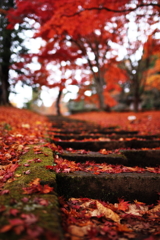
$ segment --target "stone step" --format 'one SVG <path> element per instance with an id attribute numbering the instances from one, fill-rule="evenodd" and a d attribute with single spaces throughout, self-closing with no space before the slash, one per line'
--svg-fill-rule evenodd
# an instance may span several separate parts
<path id="1" fill-rule="evenodd" d="M 82 163 L 88 161 L 93 161 L 97 163 L 118 164 L 127 166 L 152 167 L 158 167 L 160 164 L 160 150 L 128 150 L 128 151 L 122 150 L 119 154 L 113 153 L 105 155 L 98 152 L 93 152 L 83 153 L 76 151 L 78 152 L 69 152 L 65 151 L 62 153 L 58 153 L 57 155 L 65 159 L 77 162 L 81 162 Z"/>
<path id="2" fill-rule="evenodd" d="M 87 122 L 87 121 L 71 119 L 64 117 L 55 117 L 57 116 L 51 118 L 53 119 L 52 122 L 52 126 L 53 128 L 66 129 L 66 127 L 71 130 L 73 130 L 71 129 L 77 130 L 77 128 L 85 128 L 86 130 L 89 129 L 100 129 L 98 130 L 108 129 L 108 130 L 120 128 L 117 126 L 105 127 L 105 128 L 99 125 L 99 124 Z"/>
<path id="3" fill-rule="evenodd" d="M 80 126 L 77 132 L 76 128 L 69 126 L 66 131 L 64 123 L 64 128 L 59 129 L 52 132 L 54 136 L 53 142 L 63 148 L 71 148 L 74 150 L 66 151 L 62 150 L 61 154 L 56 152 L 54 157 L 58 156 L 71 161 L 79 162 L 94 161 L 98 166 L 98 163 L 106 163 L 115 165 L 120 164 L 131 167 L 137 166 L 142 167 L 158 167 L 160 160 L 160 150 L 152 149 L 150 148 L 159 148 L 160 146 L 159 136 L 151 135 L 143 136 L 139 136 L 137 131 L 123 131 L 116 129 L 95 129 L 93 132 L 93 128 Z M 104 173 L 96 174 L 96 172 L 86 172 L 79 171 L 71 173 L 57 173 L 56 176 L 57 190 L 58 195 L 67 198 L 87 198 L 103 200 L 103 201 L 116 203 L 120 199 L 124 199 L 131 202 L 135 200 L 149 204 L 156 203 L 159 198 L 160 186 L 160 174 L 148 172 L 139 173 L 141 172 L 117 173 Z M 115 153 L 105 155 L 94 151 L 98 151 L 101 149 L 112 150 L 119 149 L 119 153 L 115 152 Z M 141 240 L 151 235 L 140 234 L 136 232 L 136 239 Z M 98 141 L 93 141 L 97 138 L 102 138 Z M 89 141 L 76 141 L 84 139 Z M 89 152 L 81 151 L 81 150 L 86 149 Z M 103 138 L 108 138 L 106 142 Z"/>
<path id="4" fill-rule="evenodd" d="M 73 197 L 100 199 L 104 201 L 116 202 L 118 198 L 124 198 L 130 201 L 137 199 L 140 201 L 150 204 L 156 202 L 158 199 L 158 194 L 160 191 L 160 175 L 158 174 L 146 172 L 144 173 L 128 173 L 110 174 L 104 173 L 97 175 L 91 173 L 81 172 L 76 172 L 72 173 L 57 173 L 57 191 L 59 195 L 68 198 Z"/>
<path id="5" fill-rule="evenodd" d="M 65 149 L 68 148 L 78 149 L 82 149 L 94 151 L 98 151 L 101 149 L 105 149 L 109 150 L 118 149 L 135 148 L 133 149 L 148 148 L 156 148 L 160 147 L 160 140 L 139 140 L 121 141 L 61 141 L 57 141 L 53 139 L 51 139 L 51 142 L 56 144 L 57 145 L 58 145 Z"/>
<path id="6" fill-rule="evenodd" d="M 156 140 L 154 139 L 160 138 L 160 136 L 156 135 L 135 135 L 137 134 L 130 135 L 110 134 L 104 134 L 94 133 L 94 134 L 92 133 L 87 135 L 83 134 L 56 134 L 58 133 L 54 134 L 54 138 L 58 138 L 62 140 L 68 140 L 72 139 L 79 140 L 89 139 L 93 138 L 91 139 L 105 138 L 116 139 L 118 140 L 123 138 L 125 140 L 127 138 L 136 138 L 141 139 Z"/>
<path id="7" fill-rule="evenodd" d="M 138 131 L 132 131 L 118 130 L 120 131 L 116 130 L 112 130 L 104 129 L 101 130 L 92 128 L 90 129 L 85 129 L 83 126 L 83 128 L 78 130 L 70 129 L 64 129 L 63 131 L 63 128 L 59 129 L 53 129 L 53 132 L 56 134 L 64 134 L 68 135 L 73 134 L 80 134 L 78 135 L 85 134 L 96 134 L 94 133 L 101 134 L 107 134 L 111 135 L 112 134 L 123 135 L 138 134 Z"/>
<path id="8" fill-rule="evenodd" d="M 119 128 L 119 126 L 113 125 L 114 126 L 103 127 L 98 124 L 91 122 L 86 121 L 84 120 L 72 119 L 62 116 L 64 117 L 58 116 L 48 116 L 49 119 L 52 123 L 53 129 L 54 127 L 56 128 L 65 129 L 67 125 L 71 130 L 74 128 L 74 130 L 77 130 L 78 127 L 82 127 L 86 129 L 88 129 L 88 128 L 93 130 L 95 128 L 101 130 L 106 129 L 111 130 Z"/>

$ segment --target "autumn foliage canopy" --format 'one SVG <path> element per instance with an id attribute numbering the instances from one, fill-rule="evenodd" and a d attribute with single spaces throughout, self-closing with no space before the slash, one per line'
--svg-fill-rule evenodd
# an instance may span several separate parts
<path id="1" fill-rule="evenodd" d="M 23 55 L 24 62 L 19 62 L 12 67 L 16 69 L 20 67 L 24 69 L 24 74 L 19 75 L 18 80 L 24 81 L 28 80 L 32 86 L 34 85 L 47 86 L 51 88 L 56 87 L 62 90 L 68 85 L 77 84 L 80 88 L 84 88 L 83 97 L 85 97 L 86 86 L 94 88 L 92 97 L 97 97 L 97 103 L 101 109 L 106 109 L 106 106 L 113 106 L 116 102 L 113 101 L 111 94 L 113 88 L 120 92 L 124 86 L 125 82 L 129 82 L 130 87 L 135 100 L 135 108 L 139 101 L 146 83 L 156 87 L 159 77 L 157 66 L 158 66 L 159 46 L 158 34 L 160 29 L 158 27 L 160 5 L 158 1 L 153 2 L 149 0 L 145 1 L 141 0 L 136 1 L 128 0 L 117 1 L 115 0 L 95 0 L 85 1 L 79 0 L 75 1 L 71 0 L 62 0 L 64 1 L 53 0 L 27 1 L 17 0 L 15 9 L 10 9 L 7 14 L 10 23 L 7 28 L 12 28 L 21 22 L 26 23 L 30 22 L 31 27 L 35 30 L 35 38 L 42 38 L 43 42 L 38 54 Z M 39 66 L 38 70 L 32 71 L 28 66 L 36 56 Z M 135 23 L 136 31 L 131 34 L 130 26 Z M 53 66 L 57 66 L 61 73 L 58 77 Z M 124 64 L 127 59 L 130 63 L 129 67 Z M 139 52 L 140 60 L 136 60 L 136 56 Z M 77 71 L 81 76 L 77 79 Z"/>

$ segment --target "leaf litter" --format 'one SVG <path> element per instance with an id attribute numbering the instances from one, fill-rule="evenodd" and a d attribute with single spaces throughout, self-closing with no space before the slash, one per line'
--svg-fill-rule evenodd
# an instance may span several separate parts
<path id="1" fill-rule="evenodd" d="M 138 237 L 145 240 L 158 240 L 160 236 L 160 203 L 150 205 L 150 206 L 135 200 L 133 203 L 120 199 L 118 203 L 106 203 L 99 200 L 89 199 L 76 199 L 72 198 L 67 201 L 61 198 L 60 201 L 63 220 L 63 226 L 66 233 L 66 239 L 76 240 L 85 239 L 90 239 L 94 240 L 103 239 L 116 240 L 134 239 Z M 26 153 L 29 149 L 28 144 L 42 143 L 56 152 L 64 151 L 61 147 L 48 143 L 44 142 L 46 130 L 53 130 L 50 123 L 47 122 L 45 118 L 27 111 L 11 108 L 5 108 L 1 107 L 0 126 L 0 186 L 1 194 L 9 194 L 9 190 L 3 190 L 4 184 L 11 179 L 14 180 L 14 172 L 19 165 L 19 159 L 21 155 Z M 159 173 L 159 168 L 138 168 L 137 166 L 130 168 L 120 165 L 111 165 L 97 164 L 89 161 L 81 165 L 74 162 L 68 162 L 66 159 L 56 158 L 55 166 L 48 166 L 48 168 L 57 172 L 88 171 L 99 174 L 104 171 L 110 173 L 127 171 L 132 172 L 134 171 L 139 172 L 149 171 L 150 172 Z M 3 233 L 13 230 L 18 235 L 25 231 L 29 238 L 37 237 L 44 235 L 44 229 L 36 225 L 38 217 L 31 213 L 22 213 L 13 207 L 8 211 L 5 206 L 0 206 L 0 210 L 1 214 L 6 213 L 12 216 L 7 225 L 1 226 L 0 232 Z M 150 134 L 159 134 L 160 127 L 157 113 L 142 113 L 133 121 L 123 118 L 123 120 L 116 117 L 116 114 L 112 114 L 112 125 L 119 123 L 124 129 L 133 131 L 138 129 L 142 135 L 149 134 L 147 129 L 150 129 Z M 36 179 L 23 189 L 25 194 L 29 195 L 35 193 L 49 193 L 54 190 L 49 185 L 41 186 L 40 179 Z M 106 118 L 106 113 L 101 113 L 101 118 L 88 115 L 91 119 L 104 126 L 108 126 L 110 117 Z M 39 197 L 33 201 L 28 207 L 29 212 L 31 206 L 46 206 L 50 203 L 44 199 Z M 35 154 L 44 154 L 40 147 L 35 146 L 34 150 Z M 41 161 L 39 158 L 29 160 L 26 164 L 26 169 L 31 162 L 36 163 Z M 28 204 L 30 201 L 28 197 L 23 197 L 22 201 Z M 112 152 L 102 149 L 101 154 L 109 154 Z M 78 152 L 84 155 L 87 151 L 82 149 Z M 29 174 L 31 170 L 26 170 L 23 174 Z M 150 119 L 147 114 L 154 115 Z M 97 139 L 100 141 L 105 139 Z M 83 115 L 83 120 L 85 119 Z"/>
<path id="2" fill-rule="evenodd" d="M 114 203 L 104 202 L 99 200 L 84 198 L 71 198 L 67 200 L 60 196 L 61 209 L 63 220 L 63 227 L 66 233 L 65 235 L 66 239 L 77 240 L 83 239 L 86 240 L 90 239 L 93 240 L 97 240 L 106 239 L 110 240 L 129 239 L 142 239 L 146 240 L 150 239 L 154 240 L 158 240 L 160 235 L 160 203 L 149 205 L 144 204 L 146 203 L 139 202 L 136 200 L 131 203 L 123 199 L 119 199 L 118 203 Z"/>

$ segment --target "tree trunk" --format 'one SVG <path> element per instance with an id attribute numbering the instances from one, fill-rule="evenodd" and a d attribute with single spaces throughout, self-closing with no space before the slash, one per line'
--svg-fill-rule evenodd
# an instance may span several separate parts
<path id="1" fill-rule="evenodd" d="M 11 59 L 11 52 L 12 38 L 11 34 L 13 30 L 6 29 L 6 27 L 8 23 L 6 16 L 2 14 L 1 16 L 0 23 L 0 29 L 1 39 L 0 45 L 1 49 L 0 54 L 0 95 L 0 105 L 8 105 L 10 104 L 9 101 L 10 85 L 9 80 L 9 71 Z M 6 10 L 14 6 L 14 2 L 13 0 L 9 0 L 7 1 L 1 2 L 1 8 L 6 9 Z"/>
<path id="2" fill-rule="evenodd" d="M 1 81 L 0 92 L 0 105 L 10 105 L 9 99 L 9 95 L 10 91 L 9 92 L 10 85 L 8 80 L 9 76 L 8 78 L 9 68 L 7 67 L 3 67 L 2 71 L 0 68 L 0 77 Z"/>
<path id="3" fill-rule="evenodd" d="M 137 75 L 136 74 L 135 79 L 134 83 L 135 81 L 134 95 L 134 112 L 138 112 L 139 110 L 140 97 L 139 90 L 139 80 Z"/>
<path id="4" fill-rule="evenodd" d="M 139 102 L 139 96 L 135 95 L 134 98 L 134 112 L 138 112 L 139 110 L 139 104 L 140 100 Z"/>
<path id="5" fill-rule="evenodd" d="M 105 101 L 103 93 L 103 85 L 99 78 L 96 78 L 95 81 L 97 93 L 99 102 L 99 110 L 104 111 L 110 111 L 110 107 L 109 106 L 105 104 Z"/>
<path id="6" fill-rule="evenodd" d="M 60 106 L 60 102 L 62 94 L 62 90 L 60 88 L 56 101 L 56 112 L 59 117 L 61 114 Z"/>

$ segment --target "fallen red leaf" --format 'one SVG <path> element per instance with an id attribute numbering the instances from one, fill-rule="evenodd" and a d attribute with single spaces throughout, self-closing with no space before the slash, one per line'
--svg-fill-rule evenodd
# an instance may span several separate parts
<path id="1" fill-rule="evenodd" d="M 23 194 L 27 194 L 38 193 L 49 193 L 53 191 L 53 187 L 51 187 L 48 185 L 47 184 L 43 185 L 40 184 L 40 178 L 37 178 L 35 179 L 31 182 L 30 182 L 28 187 L 23 188 L 24 191 Z"/>
<path id="2" fill-rule="evenodd" d="M 12 225 L 8 225 L 10 224 L 4 226 L 0 229 L 0 233 L 4 233 L 12 229 Z"/>
<path id="3" fill-rule="evenodd" d="M 10 209 L 10 211 L 9 211 L 11 215 L 16 216 L 19 212 L 19 210 L 17 209 Z"/>
<path id="4" fill-rule="evenodd" d="M 128 211 L 129 203 L 130 202 L 126 201 L 122 200 L 124 199 L 119 199 L 118 208 L 118 210 L 126 211 L 127 209 Z"/>

